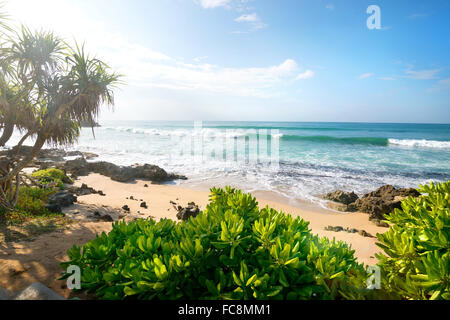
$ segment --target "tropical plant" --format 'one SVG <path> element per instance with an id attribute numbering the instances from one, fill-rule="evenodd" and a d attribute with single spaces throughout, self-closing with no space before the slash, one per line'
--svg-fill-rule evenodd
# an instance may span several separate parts
<path id="1" fill-rule="evenodd" d="M 382 273 L 383 287 L 401 298 L 412 299 L 443 299 L 450 300 L 450 181 L 422 186 L 419 191 L 424 195 L 418 198 L 409 198 L 403 201 L 401 210 L 397 209 L 386 218 L 393 226 L 385 233 L 376 235 L 380 241 L 379 246 L 384 250 L 385 254 L 377 254 Z"/>
<path id="2" fill-rule="evenodd" d="M 346 244 L 311 234 L 306 221 L 267 207 L 260 210 L 255 199 L 249 194 L 228 187 L 224 189 L 211 189 L 210 204 L 197 217 L 178 223 L 164 218 L 158 222 L 140 219 L 129 223 L 115 221 L 112 231 L 108 234 L 103 233 L 81 247 L 75 246 L 68 251 L 69 261 L 62 263 L 65 279 L 71 274 L 66 272 L 69 265 L 80 266 L 82 290 L 93 292 L 101 299 L 335 299 L 358 299 L 366 297 L 366 274 L 363 265 L 357 262 L 353 251 Z"/>
<path id="3" fill-rule="evenodd" d="M 0 52 L 0 124 L 3 130 L 0 139 L 0 146 L 4 146 L 15 130 L 21 133 L 22 137 L 9 156 L 0 159 L 0 206 L 8 210 L 13 210 L 17 201 L 22 169 L 27 166 L 39 152 L 45 143 L 56 145 L 66 145 L 75 142 L 79 135 L 82 122 L 95 123 L 100 108 L 103 104 L 114 105 L 113 87 L 118 83 L 120 76 L 110 71 L 108 66 L 103 62 L 86 54 L 83 46 L 76 45 L 74 49 L 50 32 L 38 31 L 34 32 L 22 26 L 20 31 L 4 36 Z M 26 138 L 34 138 L 34 144 L 31 151 L 24 154 L 19 152 Z"/>
<path id="4" fill-rule="evenodd" d="M 55 186 L 60 189 L 64 189 L 64 183 L 73 184 L 73 180 L 65 174 L 62 170 L 54 168 L 48 168 L 50 169 L 39 170 L 33 173 L 32 172 L 32 177 L 36 178 L 41 185 L 45 187 L 50 187 Z"/>

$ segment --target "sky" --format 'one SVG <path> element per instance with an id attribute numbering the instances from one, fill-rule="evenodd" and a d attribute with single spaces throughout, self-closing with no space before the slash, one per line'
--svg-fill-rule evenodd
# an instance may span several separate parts
<path id="1" fill-rule="evenodd" d="M 108 63 L 113 70 L 123 75 L 124 84 L 115 90 L 115 110 L 104 108 L 99 120 L 208 120 L 379 122 L 450 123 L 450 1 L 378 0 L 171 0 L 3 0 L 5 9 L 15 23 L 52 31 L 69 42 L 84 42 L 89 53 Z M 366 22 L 374 12 L 366 12 L 371 4 L 380 8 L 380 28 L 371 30 Z"/>

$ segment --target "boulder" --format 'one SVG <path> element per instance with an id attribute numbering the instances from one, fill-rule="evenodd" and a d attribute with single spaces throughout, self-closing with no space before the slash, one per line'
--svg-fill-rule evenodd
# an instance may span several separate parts
<path id="1" fill-rule="evenodd" d="M 176 216 L 178 220 L 186 221 L 191 217 L 195 217 L 199 214 L 200 210 L 199 206 L 197 205 L 193 202 L 188 203 L 188 207 L 183 207 L 179 205 L 178 206 L 175 202 L 171 201 L 170 203 L 171 203 L 177 212 Z"/>
<path id="2" fill-rule="evenodd" d="M 77 202 L 77 197 L 72 194 L 72 193 L 65 191 L 61 191 L 49 197 L 48 201 L 48 205 L 54 205 L 62 207 L 62 208 L 70 206 L 75 202 Z"/>
<path id="3" fill-rule="evenodd" d="M 112 222 L 115 220 L 109 215 L 107 214 L 104 215 L 102 215 L 97 218 L 99 221 Z"/>
<path id="4" fill-rule="evenodd" d="M 130 182 L 136 179 L 150 180 L 156 182 L 161 182 L 178 179 L 187 179 L 185 176 L 167 173 L 165 170 L 157 166 L 148 164 L 128 166 L 118 166 L 112 163 L 103 161 L 97 162 L 87 162 L 85 158 L 78 158 L 76 159 L 67 161 L 64 165 L 65 170 L 77 176 L 85 176 L 92 172 L 110 177 L 112 180 L 120 182 Z"/>
<path id="5" fill-rule="evenodd" d="M 46 207 L 46 209 L 52 213 L 61 213 L 62 211 L 62 209 L 60 205 L 56 204 L 48 204 L 44 207 Z"/>
<path id="6" fill-rule="evenodd" d="M 18 294 L 14 298 L 14 300 L 65 300 L 62 296 L 50 289 L 44 285 L 38 282 L 36 282 L 25 289 Z"/>
<path id="7" fill-rule="evenodd" d="M 341 190 L 338 190 L 327 194 L 323 196 L 324 199 L 347 205 L 357 200 L 358 196 L 353 192 L 345 192 Z"/>
<path id="8" fill-rule="evenodd" d="M 141 202 L 140 207 L 147 209 L 148 207 L 145 201 L 143 202 Z"/>
<path id="9" fill-rule="evenodd" d="M 102 196 L 104 196 L 106 195 L 102 192 L 104 191 L 98 190 L 98 191 L 90 187 L 83 183 L 81 186 L 82 187 L 72 187 L 68 188 L 68 191 L 73 193 L 77 195 L 78 196 L 82 196 L 92 194 L 98 194 Z"/>
<path id="10" fill-rule="evenodd" d="M 389 185 L 385 185 L 372 192 L 365 195 L 348 206 L 350 211 L 357 211 L 367 213 L 370 215 L 370 219 L 384 220 L 384 216 L 394 211 L 394 209 L 401 209 L 401 201 L 409 196 L 416 197 L 420 196 L 420 194 L 416 189 L 410 188 L 406 189 L 402 188 L 397 189 L 393 186 Z"/>

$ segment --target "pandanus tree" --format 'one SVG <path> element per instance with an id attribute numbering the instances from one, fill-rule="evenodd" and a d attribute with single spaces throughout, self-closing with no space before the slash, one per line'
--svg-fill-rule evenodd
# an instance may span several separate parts
<path id="1" fill-rule="evenodd" d="M 75 45 L 74 49 L 50 32 L 38 31 L 34 32 L 22 26 L 20 31 L 4 37 L 0 50 L 0 131 L 0 146 L 4 146 L 10 139 L 13 132 L 19 132 L 22 139 L 12 148 L 6 157 L 0 158 L 0 206 L 7 210 L 13 210 L 16 204 L 22 171 L 37 155 L 46 143 L 57 146 L 72 144 L 76 141 L 79 135 L 82 122 L 95 123 L 100 109 L 103 105 L 114 106 L 113 88 L 119 83 L 120 76 L 115 73 L 103 62 L 86 54 L 83 46 Z M 28 137 L 34 143 L 29 153 L 19 152 L 24 142 Z"/>

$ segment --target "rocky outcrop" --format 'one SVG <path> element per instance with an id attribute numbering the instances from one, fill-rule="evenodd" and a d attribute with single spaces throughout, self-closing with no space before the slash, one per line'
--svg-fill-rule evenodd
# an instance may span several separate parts
<path id="1" fill-rule="evenodd" d="M 393 212 L 395 208 L 400 209 L 402 200 L 408 197 L 417 197 L 421 195 L 415 188 L 396 188 L 391 185 L 385 185 L 372 192 L 366 194 L 359 198 L 353 193 L 347 193 L 340 190 L 327 194 L 323 198 L 334 202 L 329 203 L 330 208 L 340 211 L 351 212 L 361 212 L 369 214 L 369 219 L 378 225 L 386 227 L 389 225 L 381 220 L 385 219 L 385 215 Z"/>
<path id="2" fill-rule="evenodd" d="M 341 232 L 341 231 L 349 233 L 357 233 L 362 236 L 365 237 L 370 237 L 375 238 L 375 237 L 364 230 L 360 230 L 355 228 L 344 228 L 341 226 L 328 226 L 323 229 L 327 231 Z"/>
<path id="3" fill-rule="evenodd" d="M 72 193 L 65 191 L 61 191 L 49 197 L 47 206 L 46 207 L 50 212 L 57 213 L 61 212 L 62 208 L 71 206 L 74 202 L 77 202 L 77 197 L 72 194 Z"/>
<path id="4" fill-rule="evenodd" d="M 351 203 L 356 201 L 359 197 L 353 192 L 345 192 L 341 190 L 338 190 L 327 194 L 323 196 L 324 199 L 347 205 Z"/>
<path id="5" fill-rule="evenodd" d="M 90 121 L 86 120 L 87 121 L 82 121 L 81 123 L 81 127 L 86 128 L 96 127 L 100 127 L 102 126 L 98 123 L 94 121 Z"/>
<path id="6" fill-rule="evenodd" d="M 136 179 L 149 180 L 155 182 L 161 182 L 179 179 L 187 179 L 185 176 L 167 173 L 165 170 L 155 165 L 146 164 L 142 165 L 124 166 L 120 166 L 107 162 L 88 162 L 83 158 L 76 158 L 78 159 L 67 161 L 64 165 L 64 170 L 71 173 L 76 176 L 85 176 L 92 172 L 104 175 L 109 177 L 113 180 L 120 182 L 130 182 Z"/>
<path id="7" fill-rule="evenodd" d="M 357 211 L 367 213 L 369 214 L 371 219 L 376 219 L 383 220 L 385 214 L 388 214 L 394 211 L 394 209 L 401 209 L 401 201 L 408 197 L 417 197 L 421 195 L 416 189 L 410 188 L 400 188 L 398 189 L 391 185 L 385 185 L 372 192 L 366 194 L 348 206 L 349 211 Z"/>
<path id="8" fill-rule="evenodd" d="M 30 166 L 43 166 L 43 170 L 47 168 L 51 165 L 55 163 L 62 163 L 65 161 L 65 157 L 80 157 L 88 159 L 92 159 L 99 156 L 97 154 L 89 152 L 71 151 L 66 151 L 62 149 L 55 149 L 41 149 L 38 154 L 36 158 Z M 23 157 L 31 153 L 33 148 L 30 146 L 22 146 L 17 153 L 17 148 L 13 148 L 6 150 L 0 151 L 0 157 L 5 156 L 11 158 L 14 156 Z"/>
<path id="9" fill-rule="evenodd" d="M 70 187 L 67 189 L 68 191 L 73 193 L 78 196 L 82 196 L 92 194 L 98 194 L 102 196 L 106 196 L 105 195 L 102 190 L 98 190 L 98 191 L 91 187 L 90 187 L 83 183 L 81 186 L 82 187 Z"/>
<path id="10" fill-rule="evenodd" d="M 188 203 L 188 207 L 182 207 L 182 206 L 175 203 L 175 202 L 172 201 L 170 202 L 174 208 L 177 212 L 176 216 L 178 220 L 186 221 L 191 217 L 195 217 L 200 213 L 200 209 L 198 205 L 197 205 L 193 202 Z"/>

